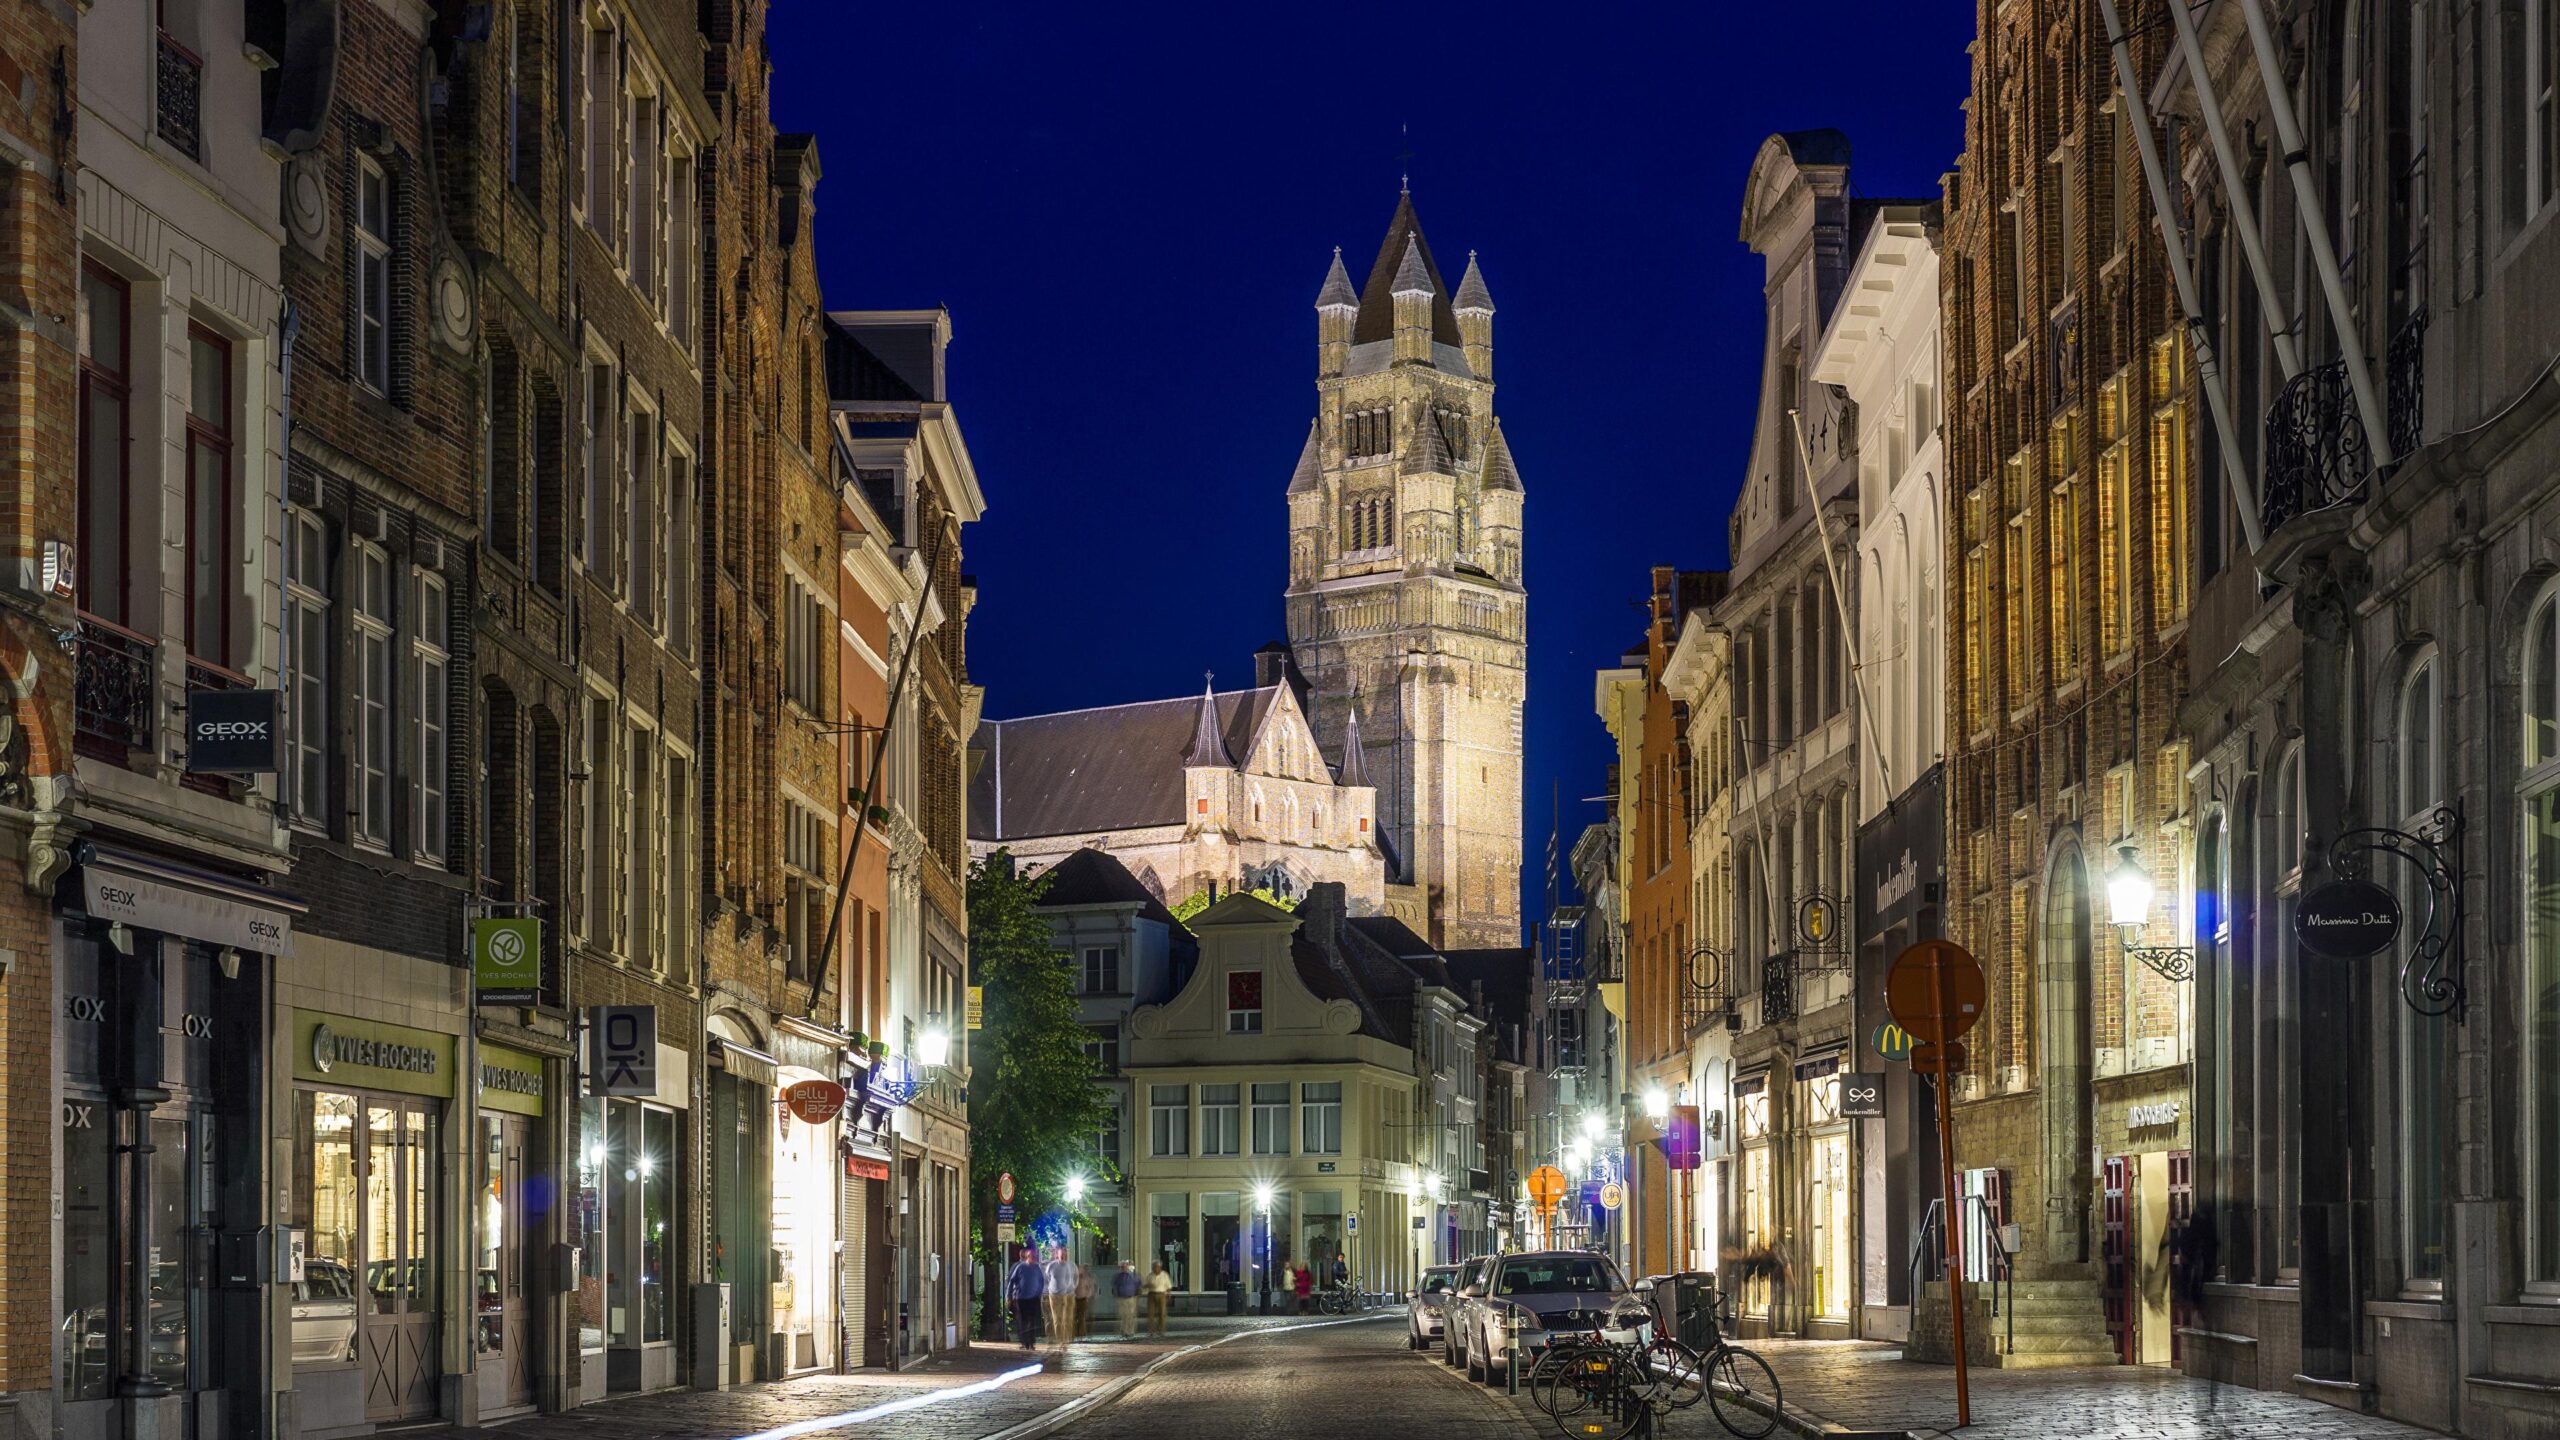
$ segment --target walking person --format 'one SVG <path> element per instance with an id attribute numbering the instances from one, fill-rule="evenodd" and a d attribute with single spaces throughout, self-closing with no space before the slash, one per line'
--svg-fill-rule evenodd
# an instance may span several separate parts
<path id="1" fill-rule="evenodd" d="M 1295 1265 L 1292 1282 L 1295 1298 L 1294 1313 L 1303 1314 L 1312 1313 L 1313 1273 L 1306 1265 Z"/>
<path id="2" fill-rule="evenodd" d="M 1006 1292 L 1011 1303 L 1016 1333 L 1021 1346 L 1026 1351 L 1035 1348 L 1040 1338 L 1045 1278 L 1031 1247 L 1024 1247 L 1018 1251 L 1007 1278 Z"/>
<path id="3" fill-rule="evenodd" d="M 1166 1266 L 1162 1260 L 1157 1260 L 1144 1283 L 1144 1292 L 1149 1306 L 1149 1334 L 1160 1337 L 1167 1333 L 1167 1319 L 1172 1281 Z"/>
<path id="4" fill-rule="evenodd" d="M 1047 1327 L 1050 1348 L 1063 1350 L 1072 1339 L 1077 1269 L 1064 1246 L 1052 1248 L 1052 1258 L 1044 1270 Z"/>
<path id="5" fill-rule="evenodd" d="M 1090 1333 L 1092 1304 L 1097 1290 L 1097 1280 L 1090 1267 L 1079 1267 L 1074 1295 L 1075 1323 L 1071 1338 L 1082 1338 Z"/>
<path id="6" fill-rule="evenodd" d="M 1113 1291 L 1117 1304 L 1120 1337 L 1124 1340 L 1136 1338 L 1137 1310 L 1141 1288 L 1141 1279 L 1131 1261 L 1123 1259 L 1119 1264 L 1113 1283 Z"/>

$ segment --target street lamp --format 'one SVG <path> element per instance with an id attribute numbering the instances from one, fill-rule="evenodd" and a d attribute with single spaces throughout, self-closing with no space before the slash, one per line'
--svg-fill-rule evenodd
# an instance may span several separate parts
<path id="1" fill-rule="evenodd" d="M 1586 1140 L 1597 1142 L 1606 1130 L 1606 1120 L 1600 1111 L 1585 1112 L 1582 1122 L 1582 1130 Z"/>
<path id="2" fill-rule="evenodd" d="M 1270 1289 L 1271 1209 L 1274 1199 L 1274 1189 L 1269 1183 L 1256 1183 L 1253 1192 L 1254 1202 L 1261 1216 L 1259 1249 L 1261 1253 L 1258 1265 L 1262 1313 L 1267 1316 L 1270 1312 Z"/>
<path id="3" fill-rule="evenodd" d="M 951 1035 L 941 1016 L 927 1016 L 926 1026 L 917 1038 L 916 1059 L 925 1067 L 938 1070 L 946 1065 L 950 1057 Z"/>
<path id="4" fill-rule="evenodd" d="M 2110 916 L 2119 930 L 2123 953 L 2173 982 L 2191 980 L 2194 972 L 2194 950 L 2186 946 L 2143 946 L 2136 943 L 2137 933 L 2146 922 L 2155 890 L 2152 878 L 2139 861 L 2135 846 L 2128 841 L 2119 845 L 2117 862 L 2108 874 L 2106 884 Z"/>
<path id="5" fill-rule="evenodd" d="M 1070 1205 L 1082 1203 L 1086 1193 L 1087 1182 L 1083 1174 L 1069 1176 L 1065 1186 L 1065 1195 Z"/>
<path id="6" fill-rule="evenodd" d="M 1658 1124 L 1667 1119 L 1670 1105 L 1670 1097 L 1663 1087 L 1657 1084 L 1648 1087 L 1643 1096 L 1643 1108 L 1648 1119 Z"/>

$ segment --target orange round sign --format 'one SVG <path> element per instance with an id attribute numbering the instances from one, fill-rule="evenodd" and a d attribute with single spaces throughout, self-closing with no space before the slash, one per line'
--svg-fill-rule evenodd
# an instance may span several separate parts
<path id="1" fill-rule="evenodd" d="M 834 1119 L 842 1110 L 847 1095 L 844 1087 L 834 1082 L 820 1079 L 803 1081 L 790 1086 L 784 1091 L 783 1102 L 794 1117 L 808 1124 L 824 1124 Z"/>
<path id="2" fill-rule="evenodd" d="M 1977 960 L 1961 946 L 1946 940 L 1922 940 L 1905 949 L 1886 977 L 1886 1002 L 1894 1022 L 1921 1044 L 1945 1044 L 1969 1032 L 1980 1021 L 1987 999 L 1987 985 Z"/>
<path id="3" fill-rule="evenodd" d="M 1566 1179 L 1562 1172 L 1552 1165 L 1541 1165 L 1531 1172 L 1526 1182 L 1531 1199 L 1542 1209 L 1552 1208 L 1559 1203 L 1566 1190 Z"/>

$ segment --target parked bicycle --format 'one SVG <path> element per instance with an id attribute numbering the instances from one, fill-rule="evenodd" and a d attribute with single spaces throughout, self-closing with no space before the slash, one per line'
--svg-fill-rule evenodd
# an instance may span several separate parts
<path id="1" fill-rule="evenodd" d="M 1321 1313 L 1333 1315 L 1348 1315 L 1366 1310 L 1365 1297 L 1356 1287 L 1348 1284 L 1328 1284 L 1317 1298 Z"/>
<path id="2" fill-rule="evenodd" d="M 1658 1417 L 1706 1400 L 1722 1428 L 1743 1440 L 1761 1440 L 1775 1430 L 1781 1404 L 1779 1383 L 1764 1358 L 1725 1341 L 1720 1328 L 1705 1354 L 1657 1330 L 1641 1343 L 1611 1342 L 1596 1331 L 1559 1340 L 1539 1358 L 1527 1378 L 1533 1403 L 1555 1420 L 1569 1440 L 1622 1440 L 1649 1413 Z"/>

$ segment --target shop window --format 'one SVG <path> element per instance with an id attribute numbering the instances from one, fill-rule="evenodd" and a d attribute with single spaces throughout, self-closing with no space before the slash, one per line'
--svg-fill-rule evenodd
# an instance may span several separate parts
<path id="1" fill-rule="evenodd" d="M 1188 1193 L 1158 1193 L 1150 1196 L 1151 1259 L 1165 1266 L 1174 1289 L 1180 1291 L 1190 1290 L 1190 1222 Z"/>
<path id="2" fill-rule="evenodd" d="M 605 1122 L 605 1102 L 599 1097 L 582 1098 L 576 1154 L 577 1195 L 573 1226 L 580 1247 L 575 1312 L 580 1350 L 600 1353 L 605 1343 L 607 1251 L 607 1212 L 611 1155 Z"/>
<path id="3" fill-rule="evenodd" d="M 2554 744 L 2555 727 L 2560 727 L 2560 698 L 2554 698 L 2560 671 L 2560 596 L 2546 591 L 2526 628 L 2524 723 L 2525 772 L 2517 785 L 2522 812 L 2524 888 L 2521 909 L 2526 925 L 2525 981 L 2519 1027 L 2527 1047 L 2521 1072 L 2527 1078 L 2525 1170 L 2529 1288 L 2541 1293 L 2560 1293 L 2560 1052 L 2560 927 L 2552 918 L 2560 915 L 2560 748 Z"/>
<path id="4" fill-rule="evenodd" d="M 2445 1145 L 2448 1129 L 2446 1077 L 2450 1068 L 2444 1018 L 2422 1015 L 2402 1004 L 2392 1004 L 2400 1109 L 2401 1244 L 2405 1282 L 2413 1291 L 2440 1292 L 2445 1276 L 2445 1177 L 2453 1163 Z M 2429 823 L 2443 793 L 2439 728 L 2444 700 L 2437 656 L 2431 648 L 2410 669 L 2400 697 L 2398 763 L 2400 829 L 2420 833 Z M 2426 913 L 2424 883 L 2404 867 L 2393 867 L 2404 914 L 2415 917 Z M 2413 959 L 2414 926 L 2404 926 L 2399 957 L 2404 964 Z"/>
<path id="5" fill-rule="evenodd" d="M 61 1311 L 57 1326 L 60 1397 L 65 1401 L 105 1399 L 115 1394 L 115 1358 L 123 1351 L 111 1322 L 119 1308 L 114 1294 L 115 1208 L 112 1192 L 114 1119 L 104 1101 L 69 1096 L 62 1105 L 62 1222 Z"/>
<path id="6" fill-rule="evenodd" d="M 1205 1289 L 1222 1291 L 1228 1286 L 1245 1284 L 1246 1268 L 1250 1258 L 1244 1251 L 1238 1194 L 1232 1193 L 1201 1195 L 1201 1277 Z"/>

